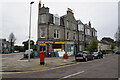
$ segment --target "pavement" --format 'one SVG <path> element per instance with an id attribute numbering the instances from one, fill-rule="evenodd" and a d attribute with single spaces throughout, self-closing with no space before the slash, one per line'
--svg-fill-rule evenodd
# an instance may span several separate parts
<path id="1" fill-rule="evenodd" d="M 29 63 L 28 60 L 29 59 L 23 59 L 24 53 L 13 53 L 11 54 L 2 54 L 2 68 L 1 72 L 5 72 L 3 73 L 8 72 L 14 73 L 12 72 L 19 72 L 17 73 L 21 72 L 34 71 L 36 71 L 50 69 L 52 68 L 53 70 L 53 68 L 65 65 L 73 64 L 76 63 L 75 60 L 74 56 L 70 56 L 68 59 L 64 59 L 61 57 L 49 57 L 45 58 L 45 65 L 40 65 L 40 58 L 31 58 Z"/>
<path id="2" fill-rule="evenodd" d="M 87 62 L 76 62 L 72 64 L 60 66 L 56 67 L 52 65 L 53 66 L 51 66 L 47 64 L 46 65 L 41 67 L 42 68 L 38 67 L 35 67 L 31 68 L 35 70 L 31 71 L 27 72 L 28 71 L 23 72 L 19 72 L 12 74 L 8 74 L 11 72 L 2 75 L 3 79 L 4 80 L 50 80 L 48 79 L 55 80 L 67 80 L 65 79 L 70 80 L 118 80 L 119 73 L 118 70 L 119 66 L 118 62 L 119 63 L 118 59 L 120 56 L 120 55 L 116 55 L 115 54 L 111 55 L 104 55 L 104 58 L 103 59 L 99 59 L 91 60 Z M 48 58 L 50 61 L 50 59 L 54 59 L 55 60 L 54 58 Z M 47 68 L 49 67 L 55 67 L 53 68 Z M 58 57 L 56 60 L 59 59 Z"/>

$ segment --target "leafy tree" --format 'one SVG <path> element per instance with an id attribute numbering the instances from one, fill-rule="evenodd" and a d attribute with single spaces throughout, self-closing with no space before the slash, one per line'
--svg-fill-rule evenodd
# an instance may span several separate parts
<path id="1" fill-rule="evenodd" d="M 25 41 L 21 44 L 25 44 L 24 45 L 25 50 L 28 50 L 28 44 L 29 40 Z M 30 48 L 33 49 L 34 47 L 33 48 L 34 44 L 34 41 L 32 40 L 30 40 Z"/>
<path id="2" fill-rule="evenodd" d="M 23 46 L 14 46 L 14 50 L 21 52 L 25 52 L 23 51 L 25 50 Z"/>
<path id="3" fill-rule="evenodd" d="M 98 41 L 94 38 L 93 37 L 91 45 L 86 45 L 88 46 L 84 49 L 92 52 L 94 52 L 98 51 Z"/>
<path id="4" fill-rule="evenodd" d="M 16 38 L 14 34 L 12 32 L 9 36 L 10 47 L 10 51 L 13 52 L 14 44 L 16 40 Z"/>
<path id="5" fill-rule="evenodd" d="M 98 41 L 94 38 L 93 37 L 91 47 L 91 51 L 94 52 L 98 51 Z"/>
<path id="6" fill-rule="evenodd" d="M 29 46 L 32 47 L 30 48 L 36 51 L 37 49 L 37 45 L 33 45 Z"/>
<path id="7" fill-rule="evenodd" d="M 113 42 L 111 45 L 111 50 L 114 50 L 115 48 L 115 44 Z"/>
<path id="8" fill-rule="evenodd" d="M 90 51 L 91 51 L 91 45 L 87 45 L 87 48 L 86 46 L 85 50 Z"/>

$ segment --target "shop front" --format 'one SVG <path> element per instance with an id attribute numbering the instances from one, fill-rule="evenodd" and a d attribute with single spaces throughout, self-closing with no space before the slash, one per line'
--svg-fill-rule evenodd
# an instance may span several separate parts
<path id="1" fill-rule="evenodd" d="M 69 56 L 74 55 L 74 50 L 75 52 L 74 47 L 75 49 L 74 45 L 74 42 L 67 42 L 67 53 Z"/>
<path id="2" fill-rule="evenodd" d="M 60 53 L 59 52 L 65 51 L 65 44 L 68 44 L 65 42 L 61 42 L 47 41 L 38 41 L 39 49 L 39 51 L 45 51 L 47 57 L 48 56 L 49 56 L 50 53 L 56 52 Z"/>

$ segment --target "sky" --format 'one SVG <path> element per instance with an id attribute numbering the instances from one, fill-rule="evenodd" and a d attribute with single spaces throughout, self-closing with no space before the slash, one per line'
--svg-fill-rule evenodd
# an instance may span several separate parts
<path id="1" fill-rule="evenodd" d="M 98 40 L 100 40 L 104 37 L 110 37 L 114 39 L 114 36 L 118 28 L 118 0 L 41 0 L 41 3 L 46 5 L 44 6 L 50 8 L 50 13 L 55 14 L 59 14 L 57 15 L 62 16 L 66 14 L 67 8 L 71 8 L 77 21 L 79 19 L 85 24 L 91 21 L 92 25 L 98 32 Z M 8 40 L 10 33 L 13 32 L 16 38 L 16 44 L 21 45 L 22 45 L 22 42 L 28 40 L 29 20 L 29 19 L 30 2 L 33 1 L 34 1 L 34 4 L 32 6 L 32 22 L 31 26 L 32 28 L 31 33 L 32 31 L 31 37 L 32 35 L 32 40 L 37 41 L 37 29 L 38 11 L 38 6 L 39 0 L 3 0 L 4 1 L 0 1 L 0 11 L 1 9 L 0 16 L 0 26 L 3 26 L 1 27 L 0 28 L 0 38 L 5 38 Z"/>

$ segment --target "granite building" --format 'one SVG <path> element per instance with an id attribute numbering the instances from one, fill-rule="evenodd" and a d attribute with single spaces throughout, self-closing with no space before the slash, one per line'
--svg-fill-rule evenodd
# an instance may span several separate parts
<path id="1" fill-rule="evenodd" d="M 69 7 L 65 15 L 61 16 L 61 17 L 57 14 L 52 14 L 49 12 L 49 8 L 44 6 L 44 4 L 41 8 L 41 3 L 39 4 L 39 8 L 38 25 L 38 37 L 37 44 L 38 44 L 37 48 L 38 52 L 43 51 L 47 52 L 46 53 L 47 56 L 49 52 L 56 51 L 61 52 L 59 51 L 64 51 L 68 53 L 69 54 L 75 54 L 79 51 L 83 51 L 85 47 L 85 45 L 90 44 L 90 42 L 96 33 L 97 31 L 93 28 L 91 28 L 91 25 L 89 21 L 89 25 L 84 25 L 80 20 L 76 20 L 73 12 Z"/>

